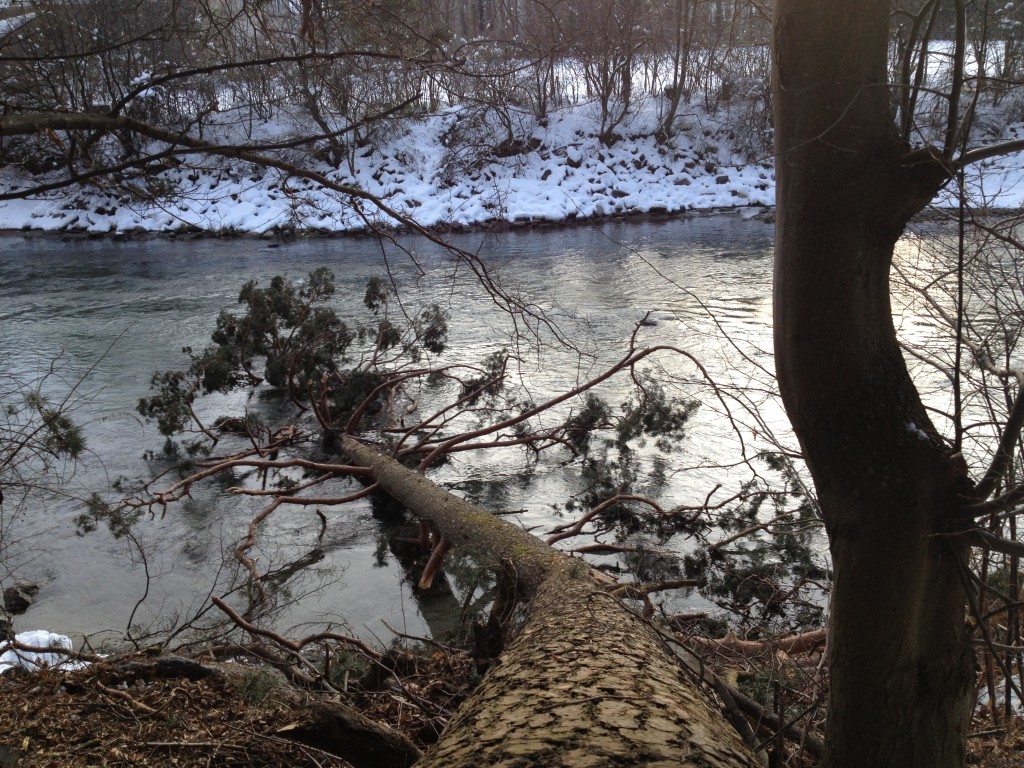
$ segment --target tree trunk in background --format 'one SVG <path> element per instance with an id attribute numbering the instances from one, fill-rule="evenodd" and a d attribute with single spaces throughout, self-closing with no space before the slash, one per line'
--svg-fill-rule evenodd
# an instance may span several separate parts
<path id="1" fill-rule="evenodd" d="M 894 246 L 909 218 L 924 207 L 947 178 L 943 168 L 930 158 L 909 158 L 892 122 L 886 72 L 889 0 L 777 0 L 773 30 L 777 184 L 777 217 L 774 316 L 776 365 L 780 390 L 820 498 L 835 570 L 828 639 L 831 676 L 825 764 L 831 768 L 944 767 L 962 765 L 973 687 L 973 659 L 965 629 L 965 593 L 959 570 L 968 553 L 941 535 L 962 527 L 957 483 L 948 454 L 928 418 L 906 368 L 892 324 L 888 279 Z"/>
<path id="2" fill-rule="evenodd" d="M 432 768 L 558 767 L 655 766 L 726 768 L 750 768 L 758 763 L 732 726 L 688 677 L 658 632 L 627 609 L 590 577 L 591 570 L 581 561 L 562 555 L 526 532 L 454 496 L 395 461 L 347 437 L 341 443 L 349 462 L 370 468 L 383 491 L 421 518 L 430 520 L 446 540 L 458 546 L 471 547 L 496 565 L 511 564 L 519 595 L 528 601 L 525 621 L 507 649 L 417 767 Z"/>

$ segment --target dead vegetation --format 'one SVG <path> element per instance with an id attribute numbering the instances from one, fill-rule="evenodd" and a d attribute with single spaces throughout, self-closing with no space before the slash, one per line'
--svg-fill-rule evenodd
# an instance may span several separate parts
<path id="1" fill-rule="evenodd" d="M 1007 726 L 992 728 L 990 721 L 975 719 L 974 724 L 974 734 L 967 742 L 968 751 L 967 764 L 987 768 L 1016 768 L 1024 763 L 1024 718 L 1018 718 Z"/>
<path id="2" fill-rule="evenodd" d="M 330 730 L 326 723 L 343 710 L 338 697 L 297 691 L 274 670 L 237 663 L 220 664 L 173 657 L 128 656 L 104 661 L 78 671 L 9 672 L 0 677 L 0 768 L 57 768 L 85 766 L 151 766 L 155 768 L 190 766 L 345 767 L 407 765 L 436 738 L 438 730 L 462 700 L 473 674 L 467 656 L 437 653 L 416 655 L 399 675 L 384 675 L 374 690 L 353 683 L 348 703 L 405 745 L 407 760 L 371 751 L 381 741 L 375 732 L 367 737 L 368 746 L 345 759 L 316 743 Z"/>
<path id="3" fill-rule="evenodd" d="M 471 656 L 452 649 L 392 650 L 381 657 L 387 661 L 349 679 L 343 695 L 299 691 L 274 669 L 241 662 L 223 663 L 172 656 L 129 655 L 110 658 L 73 673 L 47 669 L 37 672 L 13 671 L 0 676 L 0 768 L 60 768 L 76 766 L 179 768 L 183 766 L 296 766 L 345 767 L 411 765 L 419 751 L 429 749 L 478 680 Z M 788 713 L 821 699 L 823 679 L 807 684 L 816 675 L 807 672 L 820 649 L 802 648 L 793 655 L 778 649 L 727 648 L 729 642 L 689 644 L 735 693 L 744 692 L 769 703 L 761 712 L 771 720 L 773 697 L 782 696 Z M 966 764 L 986 768 L 1015 768 L 1024 762 L 1024 719 L 995 722 L 983 712 L 973 721 Z M 406 759 L 391 747 L 383 754 L 357 750 L 344 759 L 329 748 L 339 711 L 349 706 L 406 747 Z M 810 733 L 773 742 L 769 723 L 757 731 L 777 765 L 812 767 L 818 763 L 813 749 L 806 749 Z M 820 726 L 820 713 L 809 718 Z M 367 740 L 377 742 L 375 730 Z"/>

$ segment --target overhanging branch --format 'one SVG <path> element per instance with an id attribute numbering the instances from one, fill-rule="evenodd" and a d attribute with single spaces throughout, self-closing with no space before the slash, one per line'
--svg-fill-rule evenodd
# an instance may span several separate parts
<path id="1" fill-rule="evenodd" d="M 959 170 L 973 164 L 984 160 L 1016 153 L 1024 150 L 1024 138 L 1011 141 L 998 143 L 970 150 L 960 154 L 953 162 L 953 170 Z"/>
<path id="2" fill-rule="evenodd" d="M 324 174 L 273 156 L 254 151 L 244 146 L 217 144 L 193 137 L 183 131 L 168 130 L 129 117 L 79 113 L 40 112 L 0 116 L 0 136 L 15 135 L 29 135 L 43 131 L 73 131 L 106 132 L 126 131 L 169 145 L 169 151 L 178 154 L 192 152 L 240 160 L 257 166 L 277 169 L 293 177 L 306 179 L 321 187 L 353 200 L 368 203 L 396 224 L 420 235 L 449 252 L 466 265 L 494 302 L 515 317 L 522 317 L 550 331 L 558 341 L 565 342 L 563 335 L 550 319 L 542 311 L 502 288 L 490 269 L 478 255 L 449 243 L 437 232 L 419 223 L 412 217 L 399 211 L 377 196 L 355 185 L 336 182 Z M 356 209 L 369 226 L 373 226 L 356 204 Z M 99 170 L 94 176 L 104 175 Z"/>

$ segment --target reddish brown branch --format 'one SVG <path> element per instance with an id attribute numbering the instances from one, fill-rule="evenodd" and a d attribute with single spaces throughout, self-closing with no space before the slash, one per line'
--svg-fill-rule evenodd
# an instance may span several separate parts
<path id="1" fill-rule="evenodd" d="M 437 573 L 442 567 L 444 558 L 451 547 L 450 543 L 441 536 L 438 536 L 431 555 L 425 567 L 418 584 L 419 588 L 425 590 L 430 588 L 434 578 Z"/>
<path id="2" fill-rule="evenodd" d="M 827 640 L 826 629 L 819 629 L 783 638 L 774 638 L 755 641 L 741 640 L 732 633 L 721 639 L 714 639 L 681 634 L 676 634 L 679 638 L 689 644 L 703 647 L 715 651 L 727 651 L 750 657 L 771 653 L 781 652 L 791 655 L 808 653 L 822 648 Z"/>
<path id="3" fill-rule="evenodd" d="M 360 640 L 334 632 L 322 632 L 309 635 L 299 640 L 291 640 L 273 631 L 258 627 L 247 621 L 224 601 L 214 595 L 210 601 L 225 613 L 232 622 L 252 636 L 268 639 L 287 650 L 297 653 L 301 652 L 305 647 L 314 643 L 328 641 L 339 642 L 354 648 L 375 661 L 381 660 L 382 654 Z"/>
<path id="4" fill-rule="evenodd" d="M 545 541 L 550 545 L 562 540 L 582 534 L 585 525 L 598 517 L 607 509 L 618 503 L 626 501 L 634 501 L 649 505 L 664 518 L 666 514 L 662 507 L 652 500 L 646 497 L 635 495 L 618 493 L 599 504 L 573 523 L 560 526 L 553 531 Z"/>

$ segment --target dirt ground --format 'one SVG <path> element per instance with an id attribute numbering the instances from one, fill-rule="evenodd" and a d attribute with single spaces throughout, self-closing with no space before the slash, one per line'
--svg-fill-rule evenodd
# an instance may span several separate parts
<path id="1" fill-rule="evenodd" d="M 303 696 L 290 689 L 287 696 L 279 695 L 282 679 L 264 670 L 239 666 L 230 673 L 196 679 L 142 675 L 125 670 L 153 660 L 128 658 L 93 665 L 75 673 L 49 670 L 0 674 L 0 768 L 128 767 L 243 766 L 341 768 L 351 765 L 337 756 L 287 739 L 288 729 L 303 718 Z M 421 750 L 434 740 L 447 717 L 461 701 L 470 673 L 468 661 L 427 658 L 419 663 L 422 668 L 389 687 L 356 695 L 348 702 L 368 716 L 407 735 Z"/>
<path id="2" fill-rule="evenodd" d="M 193 680 L 182 676 L 164 678 L 125 672 L 134 662 L 149 663 L 151 659 L 131 657 L 97 664 L 77 672 L 8 673 L 0 676 L 0 768 L 57 768 L 145 766 L 155 768 L 262 766 L 271 767 L 350 768 L 350 764 L 335 755 L 287 739 L 289 727 L 302 718 L 302 701 L 274 694 L 279 680 L 263 670 L 241 667 L 231 673 Z M 419 669 L 401 680 L 402 685 L 360 695 L 351 701 L 367 715 L 398 730 L 425 749 L 461 701 L 472 674 L 467 661 L 438 656 L 421 660 Z M 1017 768 L 1024 764 L 1024 720 L 994 728 L 989 721 L 975 721 L 968 745 L 968 764 L 985 768 Z"/>
<path id="3" fill-rule="evenodd" d="M 256 701 L 224 678 L 139 680 L 130 682 L 108 665 L 98 665 L 81 671 L 68 673 L 50 671 L 0 676 L 0 768 L 59 768 L 75 766 L 302 766 L 349 766 L 344 760 L 274 735 L 290 722 L 290 711 L 280 705 Z"/>
<path id="4" fill-rule="evenodd" d="M 993 727 L 989 721 L 975 722 L 972 731 L 975 735 L 968 740 L 967 764 L 984 768 L 1020 768 L 1024 763 L 1024 718 L 1019 718 L 1008 726 Z"/>

